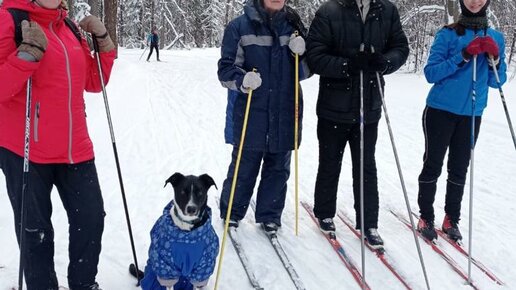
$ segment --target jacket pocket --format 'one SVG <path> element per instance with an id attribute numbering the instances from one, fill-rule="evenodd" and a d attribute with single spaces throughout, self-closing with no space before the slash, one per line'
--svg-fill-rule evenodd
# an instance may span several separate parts
<path id="1" fill-rule="evenodd" d="M 321 86 L 319 100 L 319 105 L 331 110 L 346 112 L 351 112 L 353 105 L 352 107 L 353 92 L 351 80 L 345 80 L 347 81 L 337 83 L 329 82 L 322 83 Z"/>
<path id="2" fill-rule="evenodd" d="M 36 105 L 35 109 L 34 124 L 34 141 L 37 142 L 39 141 L 38 129 L 39 125 L 39 116 L 40 106 L 40 102 L 37 102 Z"/>

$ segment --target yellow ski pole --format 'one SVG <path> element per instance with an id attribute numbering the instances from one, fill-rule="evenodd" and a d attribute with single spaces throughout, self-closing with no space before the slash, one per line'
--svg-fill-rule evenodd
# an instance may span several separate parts
<path id="1" fill-rule="evenodd" d="M 295 214 L 296 218 L 295 225 L 295 233 L 298 237 L 299 213 L 299 192 L 298 187 L 299 189 L 298 182 L 298 142 L 299 120 L 299 54 L 295 53 L 295 113 L 294 136 L 294 142 L 295 164 Z M 298 37 L 298 30 L 293 33 Z"/>
<path id="2" fill-rule="evenodd" d="M 236 187 L 237 180 L 239 169 L 241 157 L 243 149 L 244 142 L 247 126 L 248 119 L 253 90 L 249 90 L 246 107 L 243 123 L 243 125 L 237 157 L 235 166 L 235 170 L 233 178 L 225 221 L 223 237 L 221 246 L 221 250 L 218 263 L 215 286 L 214 289 L 218 289 L 218 284 L 221 271 L 223 258 L 224 254 L 225 246 L 231 213 L 232 209 L 234 194 Z M 256 69 L 253 69 L 253 72 L 256 72 Z"/>

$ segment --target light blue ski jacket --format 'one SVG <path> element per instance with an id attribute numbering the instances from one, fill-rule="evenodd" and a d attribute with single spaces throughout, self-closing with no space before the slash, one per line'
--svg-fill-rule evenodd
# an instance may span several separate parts
<path id="1" fill-rule="evenodd" d="M 505 47 L 503 36 L 499 31 L 489 28 L 485 31 L 480 29 L 477 33 L 471 29 L 466 29 L 465 35 L 460 36 L 452 29 L 448 28 L 444 28 L 437 32 L 433 45 L 432 45 L 428 62 L 424 69 L 425 76 L 428 82 L 434 84 L 429 93 L 427 99 L 427 105 L 430 107 L 450 112 L 459 115 L 471 115 L 472 111 L 473 67 L 473 58 L 468 63 L 464 63 L 461 52 L 475 37 L 488 35 L 492 37 L 498 45 L 500 49 L 500 62 L 498 70 L 499 75 L 502 85 L 506 80 Z M 496 79 L 493 70 L 488 68 L 488 59 L 486 55 L 482 54 L 477 56 L 477 78 L 475 87 L 476 95 L 475 116 L 481 116 L 487 104 L 488 87 L 497 88 Z"/>

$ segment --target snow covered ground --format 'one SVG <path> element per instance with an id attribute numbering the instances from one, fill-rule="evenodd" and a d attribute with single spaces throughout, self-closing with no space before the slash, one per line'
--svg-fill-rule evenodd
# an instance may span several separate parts
<path id="1" fill-rule="evenodd" d="M 163 188 L 164 182 L 174 172 L 197 175 L 208 172 L 216 182 L 219 188 L 210 190 L 209 204 L 214 210 L 214 226 L 221 238 L 223 229 L 215 201 L 220 192 L 230 158 L 230 147 L 224 143 L 223 134 L 226 99 L 226 92 L 217 81 L 216 64 L 220 53 L 218 49 L 205 49 L 161 52 L 163 62 L 138 60 L 142 50 L 122 50 L 107 89 L 140 267 L 145 265 L 149 243 L 149 230 L 172 195 L 171 187 Z M 481 261 L 506 283 L 505 289 L 516 289 L 516 271 L 513 265 L 516 258 L 516 229 L 514 215 L 516 208 L 516 156 L 497 90 L 491 90 L 489 105 L 484 115 L 480 136 L 475 153 L 474 230 L 473 256 Z M 107 213 L 98 281 L 105 290 L 135 289 L 135 280 L 129 276 L 127 269 L 132 257 L 102 95 L 91 94 L 86 96 L 89 130 L 95 146 L 97 165 Z M 300 207 L 300 234 L 296 237 L 294 233 L 295 217 L 293 177 L 290 182 L 282 229 L 279 234 L 285 249 L 307 289 L 359 289 L 356 283 L 304 210 Z M 412 209 L 417 210 L 417 177 L 421 169 L 424 141 L 421 125 L 421 116 L 429 86 L 422 75 L 398 73 L 387 77 L 386 98 Z M 405 205 L 386 125 L 382 119 L 377 148 L 377 161 L 381 202 L 379 230 L 386 242 L 386 248 L 395 265 L 415 289 L 425 289 L 424 282 L 411 232 L 389 213 L 389 208 L 405 214 Z M 268 290 L 296 289 L 266 238 L 255 224 L 253 215 L 249 213 L 239 229 L 241 238 L 263 287 Z M 305 105 L 303 142 L 300 148 L 300 199 L 312 203 L 318 156 L 315 107 L 318 87 L 318 76 L 303 82 Z M 2 177 L 0 183 L 0 289 L 8 289 L 17 284 L 18 252 L 14 234 L 12 213 Z M 461 278 L 427 246 L 421 244 L 432 289 L 468 289 Z M 54 220 L 56 245 L 55 262 L 59 280 L 66 286 L 67 248 L 67 230 L 66 215 L 54 191 Z M 227 242 L 219 289 L 252 289 L 230 242 Z M 372 289 L 404 289 L 371 252 L 366 252 L 366 278 Z M 349 152 L 345 153 L 337 206 L 350 216 L 354 216 L 351 189 L 351 165 Z M 337 236 L 360 268 L 360 243 L 342 222 L 337 221 Z M 437 224 L 442 220 L 446 174 L 440 180 L 435 204 Z M 516 82 L 511 82 L 504 87 L 512 118 L 516 120 Z M 481 289 L 500 289 L 474 266 L 473 279 Z M 469 190 L 467 183 L 461 227 L 467 246 Z M 450 247 L 445 247 L 467 272 L 467 261 Z M 210 283 L 210 290 L 215 284 L 214 275 Z"/>

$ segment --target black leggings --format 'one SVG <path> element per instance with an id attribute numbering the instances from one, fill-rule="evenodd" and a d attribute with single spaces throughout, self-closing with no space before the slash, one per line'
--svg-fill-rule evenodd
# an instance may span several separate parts
<path id="1" fill-rule="evenodd" d="M 154 49 L 156 50 L 156 56 L 157 60 L 161 60 L 159 58 L 159 48 L 157 44 L 151 44 L 150 47 L 150 51 L 148 55 L 147 60 L 149 60 L 152 54 Z"/>
<path id="2" fill-rule="evenodd" d="M 435 109 L 427 106 L 424 111 L 422 120 L 425 137 L 425 146 L 424 163 L 423 168 L 419 177 L 419 187 L 418 202 L 420 209 L 421 217 L 428 221 L 434 221 L 434 211 L 433 207 L 437 186 L 437 181 L 441 173 L 444 158 L 448 149 L 448 174 L 445 204 L 445 213 L 449 216 L 452 221 L 458 222 L 460 218 L 461 203 L 463 195 L 465 182 L 471 154 L 471 117 L 467 116 L 457 115 L 446 111 Z M 481 117 L 475 117 L 475 144 L 478 137 L 481 121 Z"/>
<path id="3" fill-rule="evenodd" d="M 69 229 L 69 252 L 68 283 L 70 288 L 76 290 L 89 289 L 95 282 L 101 247 L 101 241 L 104 225 L 104 210 L 103 203 L 94 160 L 74 164 L 46 164 L 30 163 L 28 183 L 28 188 L 25 199 L 26 218 L 25 223 L 25 271 L 27 290 L 39 290 L 58 289 L 58 284 L 54 267 L 54 232 L 51 220 L 52 211 L 51 192 L 55 184 L 68 217 Z M 23 170 L 23 158 L 4 148 L 0 147 L 0 167 L 3 171 L 6 179 L 7 190 L 14 213 L 16 234 L 19 241 L 22 184 Z M 64 252 L 64 248 L 59 251 Z"/>

